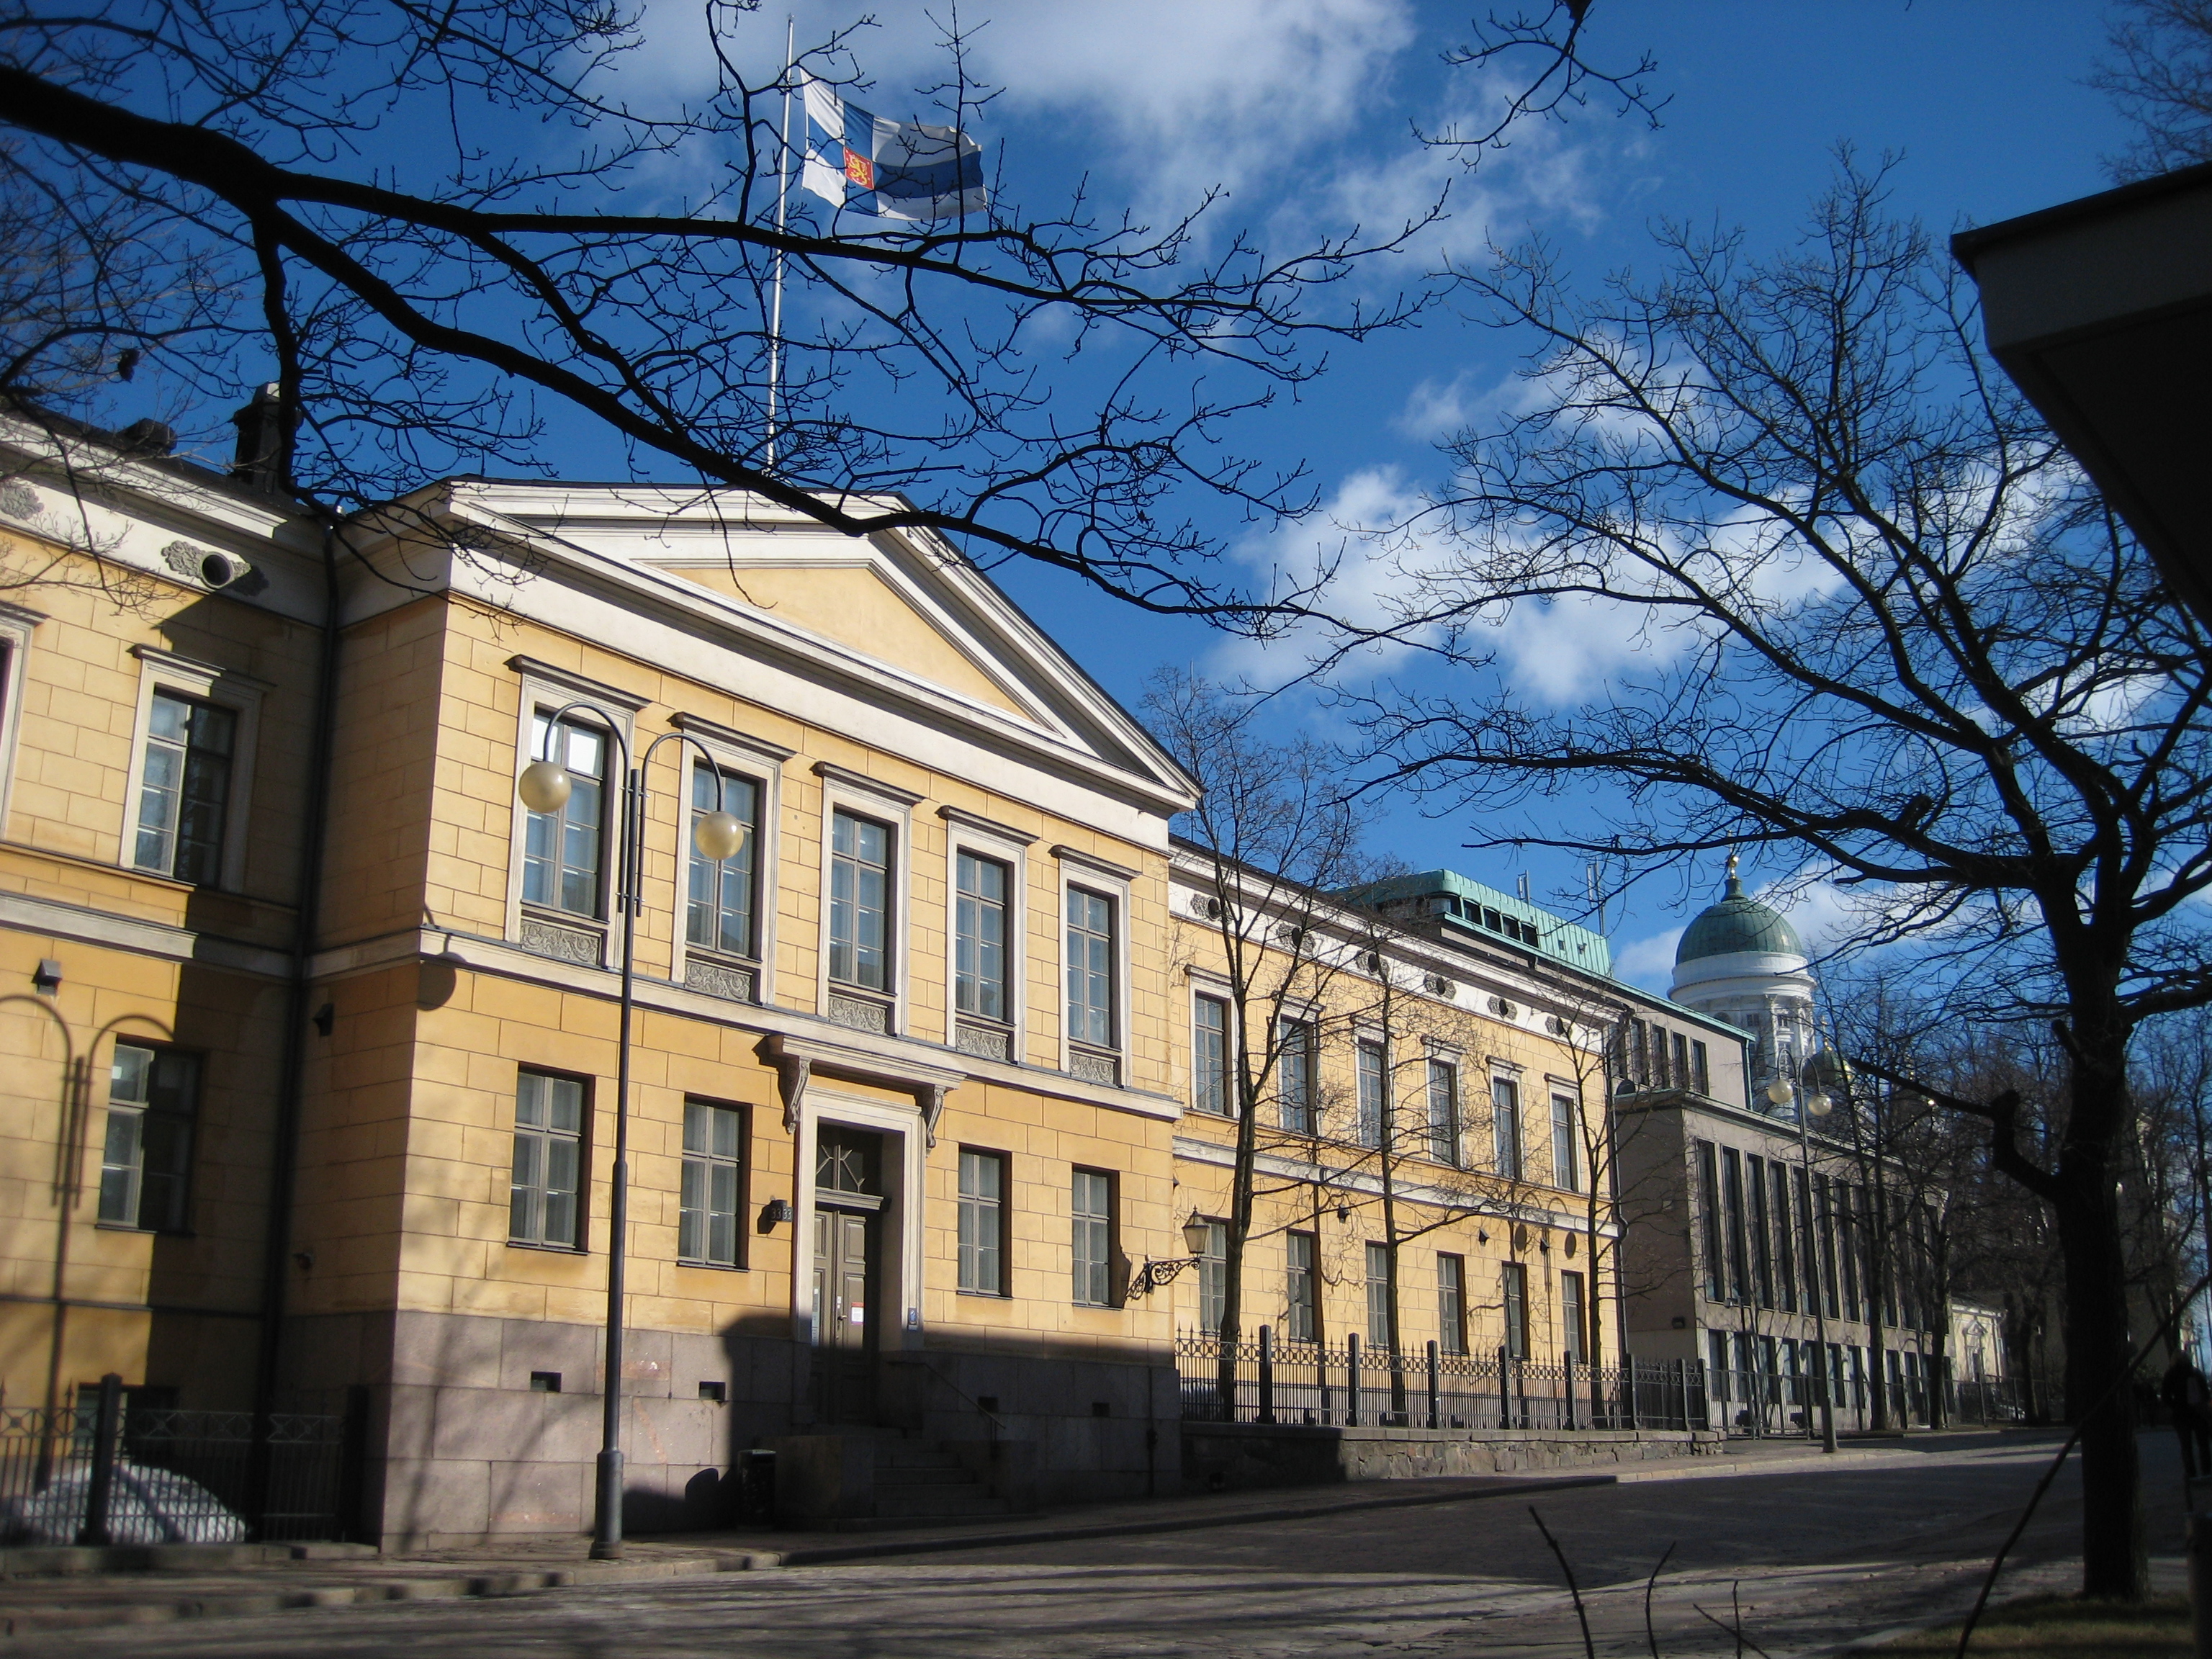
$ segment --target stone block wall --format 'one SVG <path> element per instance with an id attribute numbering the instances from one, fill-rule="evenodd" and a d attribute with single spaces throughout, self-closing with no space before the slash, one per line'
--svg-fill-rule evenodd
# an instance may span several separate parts
<path id="1" fill-rule="evenodd" d="M 1362 1480 L 1519 1473 L 1583 1468 L 1601 1468 L 1651 1460 L 1719 1455 L 1724 1437 L 1709 1431 L 1574 1431 L 1370 1428 L 1186 1422 L 1181 1425 L 1182 1480 L 1186 1491 L 1212 1491 L 1328 1484 Z"/>

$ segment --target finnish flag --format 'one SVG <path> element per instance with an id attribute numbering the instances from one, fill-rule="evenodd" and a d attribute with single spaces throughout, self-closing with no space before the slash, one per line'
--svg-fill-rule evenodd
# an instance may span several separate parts
<path id="1" fill-rule="evenodd" d="M 801 155 L 800 185 L 826 203 L 867 216 L 916 222 L 954 218 L 987 208 L 979 144 L 951 127 L 890 121 L 872 115 L 844 100 L 835 88 L 801 72 L 805 131 Z"/>

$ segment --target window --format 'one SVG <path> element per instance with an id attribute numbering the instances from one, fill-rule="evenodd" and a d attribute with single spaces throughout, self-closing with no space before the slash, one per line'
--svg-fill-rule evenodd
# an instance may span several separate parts
<path id="1" fill-rule="evenodd" d="M 888 926 L 893 832 L 887 825 L 842 811 L 833 812 L 830 884 L 830 934 L 829 976 L 833 981 L 887 993 L 891 986 Z"/>
<path id="2" fill-rule="evenodd" d="M 1672 1063 L 1670 1081 L 1678 1090 L 1689 1088 L 1692 1082 L 1688 1039 L 1682 1033 L 1675 1033 L 1671 1036 Z"/>
<path id="3" fill-rule="evenodd" d="M 1226 1224 L 1219 1222 L 1207 1222 L 1204 1244 L 1198 1257 L 1199 1316 L 1201 1330 L 1218 1333 L 1225 1313 L 1227 1278 L 1226 1249 Z"/>
<path id="4" fill-rule="evenodd" d="M 1317 1133 L 1314 1027 L 1310 1021 L 1285 1018 L 1277 1022 L 1277 1083 L 1282 1127 L 1295 1133 L 1311 1134 Z"/>
<path id="5" fill-rule="evenodd" d="M 1356 1134 L 1358 1144 L 1370 1147 L 1381 1147 L 1384 1143 L 1385 1117 L 1388 1109 L 1388 1059 L 1382 1042 L 1364 1039 L 1358 1044 L 1358 1093 Z"/>
<path id="6" fill-rule="evenodd" d="M 1073 1299 L 1078 1305 L 1111 1306 L 1111 1272 L 1113 1214 L 1111 1176 L 1106 1173 L 1079 1170 L 1073 1173 L 1071 1212 L 1072 1224 Z"/>
<path id="7" fill-rule="evenodd" d="M 1458 1067 L 1451 1061 L 1432 1058 L 1427 1062 L 1427 1098 L 1430 1154 L 1436 1162 L 1455 1165 L 1459 1162 L 1460 1148 L 1458 1091 Z"/>
<path id="8" fill-rule="evenodd" d="M 1387 1244 L 1370 1242 L 1365 1246 L 1367 1321 L 1366 1340 L 1372 1349 L 1389 1350 L 1394 1347 L 1391 1340 L 1391 1253 Z"/>
<path id="9" fill-rule="evenodd" d="M 961 850 L 956 859 L 955 973 L 955 1007 L 962 1014 L 1002 1023 L 1011 1018 L 1007 996 L 1008 913 L 1011 872 L 1005 863 Z"/>
<path id="10" fill-rule="evenodd" d="M 691 947 L 748 957 L 756 957 L 755 903 L 759 787 L 753 780 L 701 763 L 695 767 L 691 824 L 708 812 L 719 810 L 733 816 L 744 829 L 738 849 L 730 858 L 718 861 L 704 856 L 687 837 L 690 860 L 686 939 Z"/>
<path id="11" fill-rule="evenodd" d="M 1444 1353 L 1462 1354 L 1467 1352 L 1465 1268 L 1463 1258 L 1456 1255 L 1439 1255 L 1437 1261 L 1439 1348 Z"/>
<path id="12" fill-rule="evenodd" d="M 1223 1117 L 1231 1115 L 1229 1034 L 1229 1006 L 1225 999 L 1201 994 L 1194 1000 L 1194 1109 Z"/>
<path id="13" fill-rule="evenodd" d="M 988 1295 L 1006 1294 L 1003 1261 L 1005 1161 L 1000 1154 L 963 1149 L 958 1155 L 958 1287 L 960 1291 Z"/>
<path id="14" fill-rule="evenodd" d="M 1574 1097 L 1555 1092 L 1551 1098 L 1552 1126 L 1552 1153 L 1554 1183 L 1561 1190 L 1572 1192 L 1580 1191 L 1579 1147 L 1579 1115 Z"/>
<path id="15" fill-rule="evenodd" d="M 696 1102 L 686 1102 L 684 1121 L 684 1154 L 680 1178 L 678 1256 L 684 1261 L 733 1267 L 740 1265 L 738 1223 L 744 1119 L 740 1110 Z"/>
<path id="16" fill-rule="evenodd" d="M 197 1109 L 200 1066 L 198 1055 L 118 1042 L 113 1051 L 99 1199 L 100 1221 L 154 1231 L 177 1231 L 185 1229 L 192 1127 Z"/>
<path id="17" fill-rule="evenodd" d="M 1560 1275 L 1560 1306 L 1562 1351 L 1569 1360 L 1580 1362 L 1586 1352 L 1584 1342 L 1586 1314 L 1583 1275 L 1577 1272 L 1563 1271 Z"/>
<path id="18" fill-rule="evenodd" d="M 1772 1245 L 1769 1223 L 1765 1159 L 1746 1155 L 1744 1183 L 1748 1199 L 1747 1222 L 1750 1235 L 1754 1297 L 1758 1306 L 1770 1309 L 1775 1306 Z"/>
<path id="19" fill-rule="evenodd" d="M 1745 1220 L 1741 1153 L 1735 1148 L 1723 1148 L 1721 1155 L 1729 1299 L 1741 1304 L 1752 1301 L 1752 1282 Z"/>
<path id="20" fill-rule="evenodd" d="M 1699 1206 L 1704 1259 L 1704 1293 L 1708 1299 L 1717 1302 L 1728 1300 L 1726 1259 L 1723 1240 L 1723 1200 L 1717 1176 L 1716 1150 L 1711 1142 L 1698 1141 L 1696 1147 L 1698 1177 L 1698 1203 Z"/>
<path id="21" fill-rule="evenodd" d="M 1316 1235 L 1295 1231 L 1286 1234 L 1286 1300 L 1285 1335 L 1290 1340 L 1310 1341 L 1315 1340 L 1316 1321 Z"/>
<path id="22" fill-rule="evenodd" d="M 602 731 L 568 720 L 554 724 L 540 715 L 532 721 L 532 757 L 545 756 L 562 762 L 570 775 L 570 793 L 558 811 L 526 813 L 522 897 L 526 903 L 578 915 L 595 917 L 600 914 L 602 849 L 608 739 Z"/>
<path id="23" fill-rule="evenodd" d="M 1517 1082 L 1510 1077 L 1492 1074 L 1492 1085 L 1495 1167 L 1499 1175 L 1509 1180 L 1521 1180 L 1522 1174 L 1522 1139 Z"/>
<path id="24" fill-rule="evenodd" d="M 575 1248 L 580 1242 L 578 1193 L 581 1158 L 583 1087 L 579 1080 L 523 1070 L 518 1077 L 510 1209 L 510 1240 L 516 1243 Z"/>
<path id="25" fill-rule="evenodd" d="M 1691 1084 L 1698 1093 L 1710 1097 L 1711 1091 L 1711 1085 L 1709 1053 L 1706 1044 L 1700 1041 L 1693 1041 L 1690 1043 L 1692 1072 Z"/>
<path id="26" fill-rule="evenodd" d="M 211 885 L 221 878 L 238 718 L 230 709 L 161 690 L 153 695 L 143 767 L 133 861 L 137 867 L 168 875 L 179 881 Z"/>
<path id="27" fill-rule="evenodd" d="M 1114 904 L 1111 898 L 1079 888 L 1067 888 L 1066 963 L 1067 1035 L 1071 1041 L 1098 1048 L 1113 1048 L 1115 1042 Z"/>
<path id="28" fill-rule="evenodd" d="M 1526 1359 L 1529 1352 L 1528 1318 L 1527 1275 L 1526 1267 L 1517 1263 L 1504 1263 L 1500 1272 L 1506 1349 L 1510 1358 Z"/>
<path id="29" fill-rule="evenodd" d="M 1771 1215 L 1777 1245 L 1776 1273 L 1779 1305 L 1784 1311 L 1798 1311 L 1797 1292 L 1799 1281 L 1789 1167 L 1777 1161 L 1769 1164 L 1771 1188 Z"/>

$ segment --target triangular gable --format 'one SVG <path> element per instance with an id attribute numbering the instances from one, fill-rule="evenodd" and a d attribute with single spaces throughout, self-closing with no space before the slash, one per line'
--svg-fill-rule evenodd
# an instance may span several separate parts
<path id="1" fill-rule="evenodd" d="M 665 587 L 696 590 L 727 614 L 744 616 L 862 665 L 880 665 L 886 681 L 916 687 L 973 709 L 988 721 L 1012 721 L 1055 748 L 1073 749 L 1171 796 L 1193 797 L 1191 783 L 1138 723 L 970 562 L 935 538 L 903 531 L 863 538 L 844 537 L 777 506 L 654 488 L 469 483 L 461 489 L 478 509 L 646 574 Z"/>

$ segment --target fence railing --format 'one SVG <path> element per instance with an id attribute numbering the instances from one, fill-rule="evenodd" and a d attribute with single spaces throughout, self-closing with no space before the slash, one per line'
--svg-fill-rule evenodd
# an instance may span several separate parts
<path id="1" fill-rule="evenodd" d="M 1872 1377 L 1854 1374 L 1833 1380 L 1832 1416 L 1839 1432 L 1863 1432 L 1881 1425 L 1887 1429 L 1936 1426 L 1939 1406 L 1942 1422 L 1954 1426 L 1984 1425 L 2021 1421 L 2024 1416 L 2016 1384 L 2008 1379 L 1955 1382 L 1938 1394 L 1924 1374 L 1878 1383 Z M 1740 1436 L 1790 1436 L 1818 1432 L 1820 1406 L 1819 1377 L 1814 1374 L 1733 1367 L 1710 1370 L 1713 1426 Z M 1877 1387 L 1886 1395 L 1877 1413 Z"/>
<path id="2" fill-rule="evenodd" d="M 1367 1347 L 1355 1334 L 1340 1343 L 1280 1342 L 1263 1326 L 1254 1341 L 1225 1345 L 1215 1335 L 1188 1332 L 1176 1340 L 1184 1417 L 1188 1419 L 1317 1425 L 1568 1431 L 1705 1427 L 1709 1418 L 1703 1367 L 1698 1361 L 1629 1361 L 1619 1365 L 1593 1367 L 1571 1359 L 1545 1364 L 1505 1353 L 1443 1353 L 1435 1342 L 1411 1352 Z"/>
<path id="3" fill-rule="evenodd" d="M 118 1380 L 111 1379 L 60 1407 L 0 1407 L 0 1539 L 15 1543 L 73 1544 L 213 1543 L 321 1540 L 343 1537 L 357 1516 L 366 1423 L 361 1401 L 340 1413 L 221 1412 L 128 1406 Z"/>

